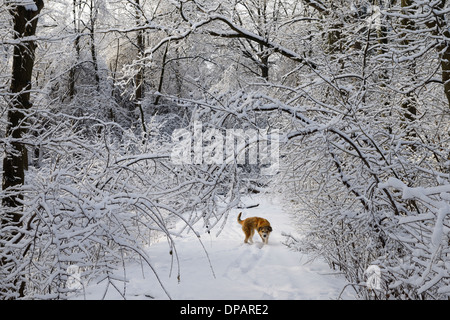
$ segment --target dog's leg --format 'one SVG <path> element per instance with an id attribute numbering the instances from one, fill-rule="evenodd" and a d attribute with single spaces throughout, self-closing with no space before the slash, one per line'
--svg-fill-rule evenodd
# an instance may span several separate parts
<path id="1" fill-rule="evenodd" d="M 244 225 L 242 229 L 245 235 L 245 238 L 244 243 L 248 243 L 249 239 L 251 235 L 251 231 L 246 227 Z"/>
<path id="2" fill-rule="evenodd" d="M 250 243 L 253 244 L 254 230 L 251 230 L 251 232 L 249 238 Z"/>

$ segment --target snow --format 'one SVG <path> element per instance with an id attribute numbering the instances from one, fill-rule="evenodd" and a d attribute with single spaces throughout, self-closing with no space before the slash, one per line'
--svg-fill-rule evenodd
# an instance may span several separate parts
<path id="1" fill-rule="evenodd" d="M 18 5 L 24 6 L 25 10 L 30 11 L 38 11 L 38 8 L 35 2 L 31 0 L 16 0 L 14 3 Z"/>
<path id="2" fill-rule="evenodd" d="M 175 247 L 179 261 L 179 266 L 175 255 L 169 254 L 170 249 L 166 239 L 148 247 L 148 253 L 164 289 L 160 285 L 152 270 L 136 262 L 128 263 L 125 269 L 118 272 L 116 278 L 127 278 L 125 285 L 119 281 L 114 282 L 116 288 L 103 281 L 97 284 L 94 280 L 86 289 L 84 293 L 80 292 L 72 299 L 168 299 L 187 300 L 257 300 L 280 299 L 287 300 L 310 299 L 337 299 L 347 283 L 343 276 L 330 269 L 326 263 L 318 260 L 310 261 L 306 254 L 292 251 L 282 244 L 284 240 L 283 233 L 295 234 L 295 229 L 287 213 L 283 211 L 280 201 L 266 197 L 246 198 L 246 204 L 260 204 L 256 207 L 249 209 L 236 209 L 232 210 L 221 233 L 216 237 L 215 233 L 207 233 L 205 228 L 200 225 L 194 226 L 200 237 L 191 232 L 178 239 Z M 261 216 L 269 220 L 273 229 L 268 245 L 263 245 L 258 235 L 254 236 L 254 244 L 244 244 L 241 226 L 236 222 L 237 214 L 242 211 L 244 217 Z M 341 299 L 355 299 L 354 292 L 348 287 L 342 294 Z M 180 276 L 178 281 L 178 268 Z"/>
<path id="3" fill-rule="evenodd" d="M 37 8 L 36 4 L 32 3 L 34 4 L 28 4 L 24 6 L 27 11 L 38 11 L 38 6 Z"/>

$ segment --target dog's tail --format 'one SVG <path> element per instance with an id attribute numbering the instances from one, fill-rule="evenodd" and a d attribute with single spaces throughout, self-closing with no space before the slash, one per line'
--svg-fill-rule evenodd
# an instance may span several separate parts
<path id="1" fill-rule="evenodd" d="M 237 218 L 238 224 L 239 222 L 242 226 L 243 220 L 241 220 L 241 218 L 242 212 L 240 212 Z"/>

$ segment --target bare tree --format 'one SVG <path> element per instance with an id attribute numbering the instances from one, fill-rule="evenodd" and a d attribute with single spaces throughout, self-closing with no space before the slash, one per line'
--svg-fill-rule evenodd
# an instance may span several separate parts
<path id="1" fill-rule="evenodd" d="M 19 189 L 24 183 L 26 166 L 28 161 L 26 149 L 22 140 L 27 128 L 27 111 L 32 105 L 30 98 L 32 75 L 35 58 L 36 43 L 34 38 L 40 12 L 45 4 L 42 0 L 26 1 L 11 6 L 10 12 L 13 18 L 15 44 L 14 49 L 9 102 L 7 116 L 7 127 L 6 131 L 7 145 L 3 161 L 3 178 L 2 189 L 6 194 L 1 201 L 5 211 L 2 213 L 1 224 L 1 229 L 2 244 L 5 236 L 10 239 L 15 237 L 17 229 L 21 226 L 23 192 Z M 17 295 L 24 296 L 24 280 L 16 279 L 15 284 L 18 288 Z M 1 256 L 0 267 L 4 267 L 8 262 L 6 256 Z"/>

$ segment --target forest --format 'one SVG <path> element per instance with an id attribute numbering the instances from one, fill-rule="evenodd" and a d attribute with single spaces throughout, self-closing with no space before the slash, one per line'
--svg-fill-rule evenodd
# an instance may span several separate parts
<path id="1" fill-rule="evenodd" d="M 102 277 L 107 280 L 127 259 L 139 259 L 152 268 L 146 250 L 157 238 L 166 237 L 177 260 L 177 237 L 171 227 L 182 220 L 187 232 L 199 221 L 218 238 L 231 208 L 238 206 L 243 195 L 262 192 L 281 196 L 302 236 L 286 236 L 286 247 L 324 258 L 331 267 L 343 273 L 362 299 L 406 299 L 441 300 L 450 298 L 450 4 L 445 0 L 75 0 L 0 0 L 0 139 L 2 184 L 0 211 L 0 299 L 65 299 L 72 289 L 66 286 L 69 265 L 79 265 L 87 282 Z M 375 295 L 365 284 L 365 272 L 370 265 L 380 266 L 385 282 Z M 183 159 L 172 158 L 183 141 Z M 261 144 L 271 149 L 270 159 L 262 156 Z M 222 152 L 224 138 L 233 143 L 224 146 L 229 152 Z M 252 159 L 256 142 L 259 153 Z"/>

